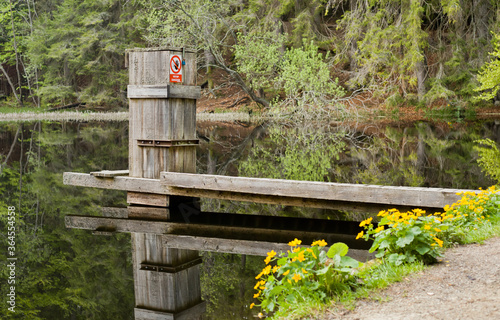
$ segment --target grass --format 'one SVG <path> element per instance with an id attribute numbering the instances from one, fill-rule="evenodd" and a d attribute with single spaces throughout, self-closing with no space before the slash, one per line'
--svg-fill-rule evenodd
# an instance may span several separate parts
<path id="1" fill-rule="evenodd" d="M 39 113 L 47 110 L 44 108 L 30 107 L 17 107 L 9 105 L 0 105 L 0 114 L 10 114 L 15 113 L 15 114 L 27 112 L 35 113 Z"/>

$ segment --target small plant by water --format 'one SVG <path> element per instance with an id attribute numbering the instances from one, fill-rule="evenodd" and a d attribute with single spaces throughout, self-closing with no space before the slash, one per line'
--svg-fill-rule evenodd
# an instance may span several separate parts
<path id="1" fill-rule="evenodd" d="M 334 243 L 328 251 L 322 250 L 327 244 L 324 240 L 315 241 L 309 248 L 300 247 L 301 240 L 295 239 L 289 243 L 291 249 L 286 253 L 278 254 L 272 250 L 265 259 L 266 266 L 256 277 L 257 282 L 254 288 L 257 292 L 253 296 L 259 303 L 252 303 L 250 307 L 259 306 L 263 311 L 257 315 L 264 318 L 263 312 L 269 314 L 279 309 L 280 313 L 292 310 L 300 303 L 324 303 L 333 296 L 349 290 L 355 285 L 357 277 L 357 269 L 363 264 L 354 259 L 347 256 L 348 246 L 343 243 Z"/>

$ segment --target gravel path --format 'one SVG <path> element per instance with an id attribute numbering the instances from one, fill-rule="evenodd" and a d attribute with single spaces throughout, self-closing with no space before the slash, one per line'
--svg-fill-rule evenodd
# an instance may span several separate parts
<path id="1" fill-rule="evenodd" d="M 407 320 L 436 319 L 475 319 L 500 319 L 500 237 L 487 240 L 483 245 L 477 244 L 462 246 L 447 250 L 442 262 L 415 276 L 393 285 L 377 294 L 383 302 L 372 300 L 363 300 L 358 302 L 354 311 L 346 311 L 341 313 L 325 315 L 324 319 L 360 320 L 368 319 L 373 320 L 382 320 L 403 319 Z"/>

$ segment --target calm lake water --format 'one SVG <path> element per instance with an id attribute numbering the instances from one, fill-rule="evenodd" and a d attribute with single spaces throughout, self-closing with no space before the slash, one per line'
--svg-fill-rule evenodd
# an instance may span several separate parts
<path id="1" fill-rule="evenodd" d="M 64 216 L 73 214 L 86 215 L 100 215 L 103 207 L 126 207 L 125 192 L 63 186 L 62 173 L 68 171 L 88 173 L 92 171 L 128 169 L 128 122 L 57 122 L 0 123 L 0 164 L 5 162 L 0 179 L 3 204 L 16 207 L 19 217 L 17 288 L 19 310 L 40 310 L 37 315 L 41 319 L 133 319 L 134 297 L 129 235 L 95 236 L 86 231 L 65 229 Z M 500 144 L 500 120 L 466 122 L 427 122 L 405 123 L 322 125 L 307 123 L 298 126 L 280 123 L 200 122 L 197 129 L 200 143 L 197 153 L 199 173 L 371 184 L 475 189 L 489 186 L 494 183 L 480 171 L 476 163 L 477 156 L 473 149 L 476 139 L 489 138 Z M 204 262 L 201 268 L 202 293 L 207 303 L 207 319 L 254 318 L 248 306 L 252 301 L 254 278 L 263 266 L 262 258 L 238 255 L 202 253 Z M 331 219 L 360 219 L 368 214 L 338 211 L 252 204 L 227 201 L 202 200 L 202 210 L 207 211 Z M 2 296 L 6 294 L 7 271 L 2 271 Z M 2 242 L 2 252 L 7 252 L 6 243 Z M 7 228 L 3 219 L 1 229 Z"/>

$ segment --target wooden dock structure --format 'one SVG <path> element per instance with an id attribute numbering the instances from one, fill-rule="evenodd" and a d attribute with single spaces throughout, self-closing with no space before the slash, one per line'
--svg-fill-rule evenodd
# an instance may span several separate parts
<path id="1" fill-rule="evenodd" d="M 130 113 L 129 126 L 129 170 L 102 171 L 89 174 L 65 172 L 63 178 L 66 185 L 122 190 L 127 191 L 128 208 L 108 210 L 104 217 L 66 216 L 66 227 L 91 230 L 97 235 L 108 235 L 117 232 L 131 233 L 134 278 L 135 308 L 135 320 L 158 319 L 180 320 L 201 319 L 206 304 L 201 299 L 199 268 L 201 261 L 197 250 L 260 255 L 265 255 L 269 250 L 284 251 L 289 249 L 287 243 L 298 236 L 306 243 L 325 238 L 330 243 L 342 241 L 351 246 L 350 254 L 359 259 L 366 259 L 368 244 L 354 239 L 358 227 L 356 222 L 318 220 L 314 221 L 296 218 L 270 217 L 200 212 L 197 198 L 201 197 L 282 205 L 373 212 L 394 207 L 433 209 L 441 208 L 458 200 L 457 189 L 397 187 L 221 176 L 196 174 L 196 101 L 200 96 L 200 88 L 196 86 L 196 52 L 180 48 L 162 49 L 138 49 L 127 51 L 130 83 L 128 93 Z"/>

